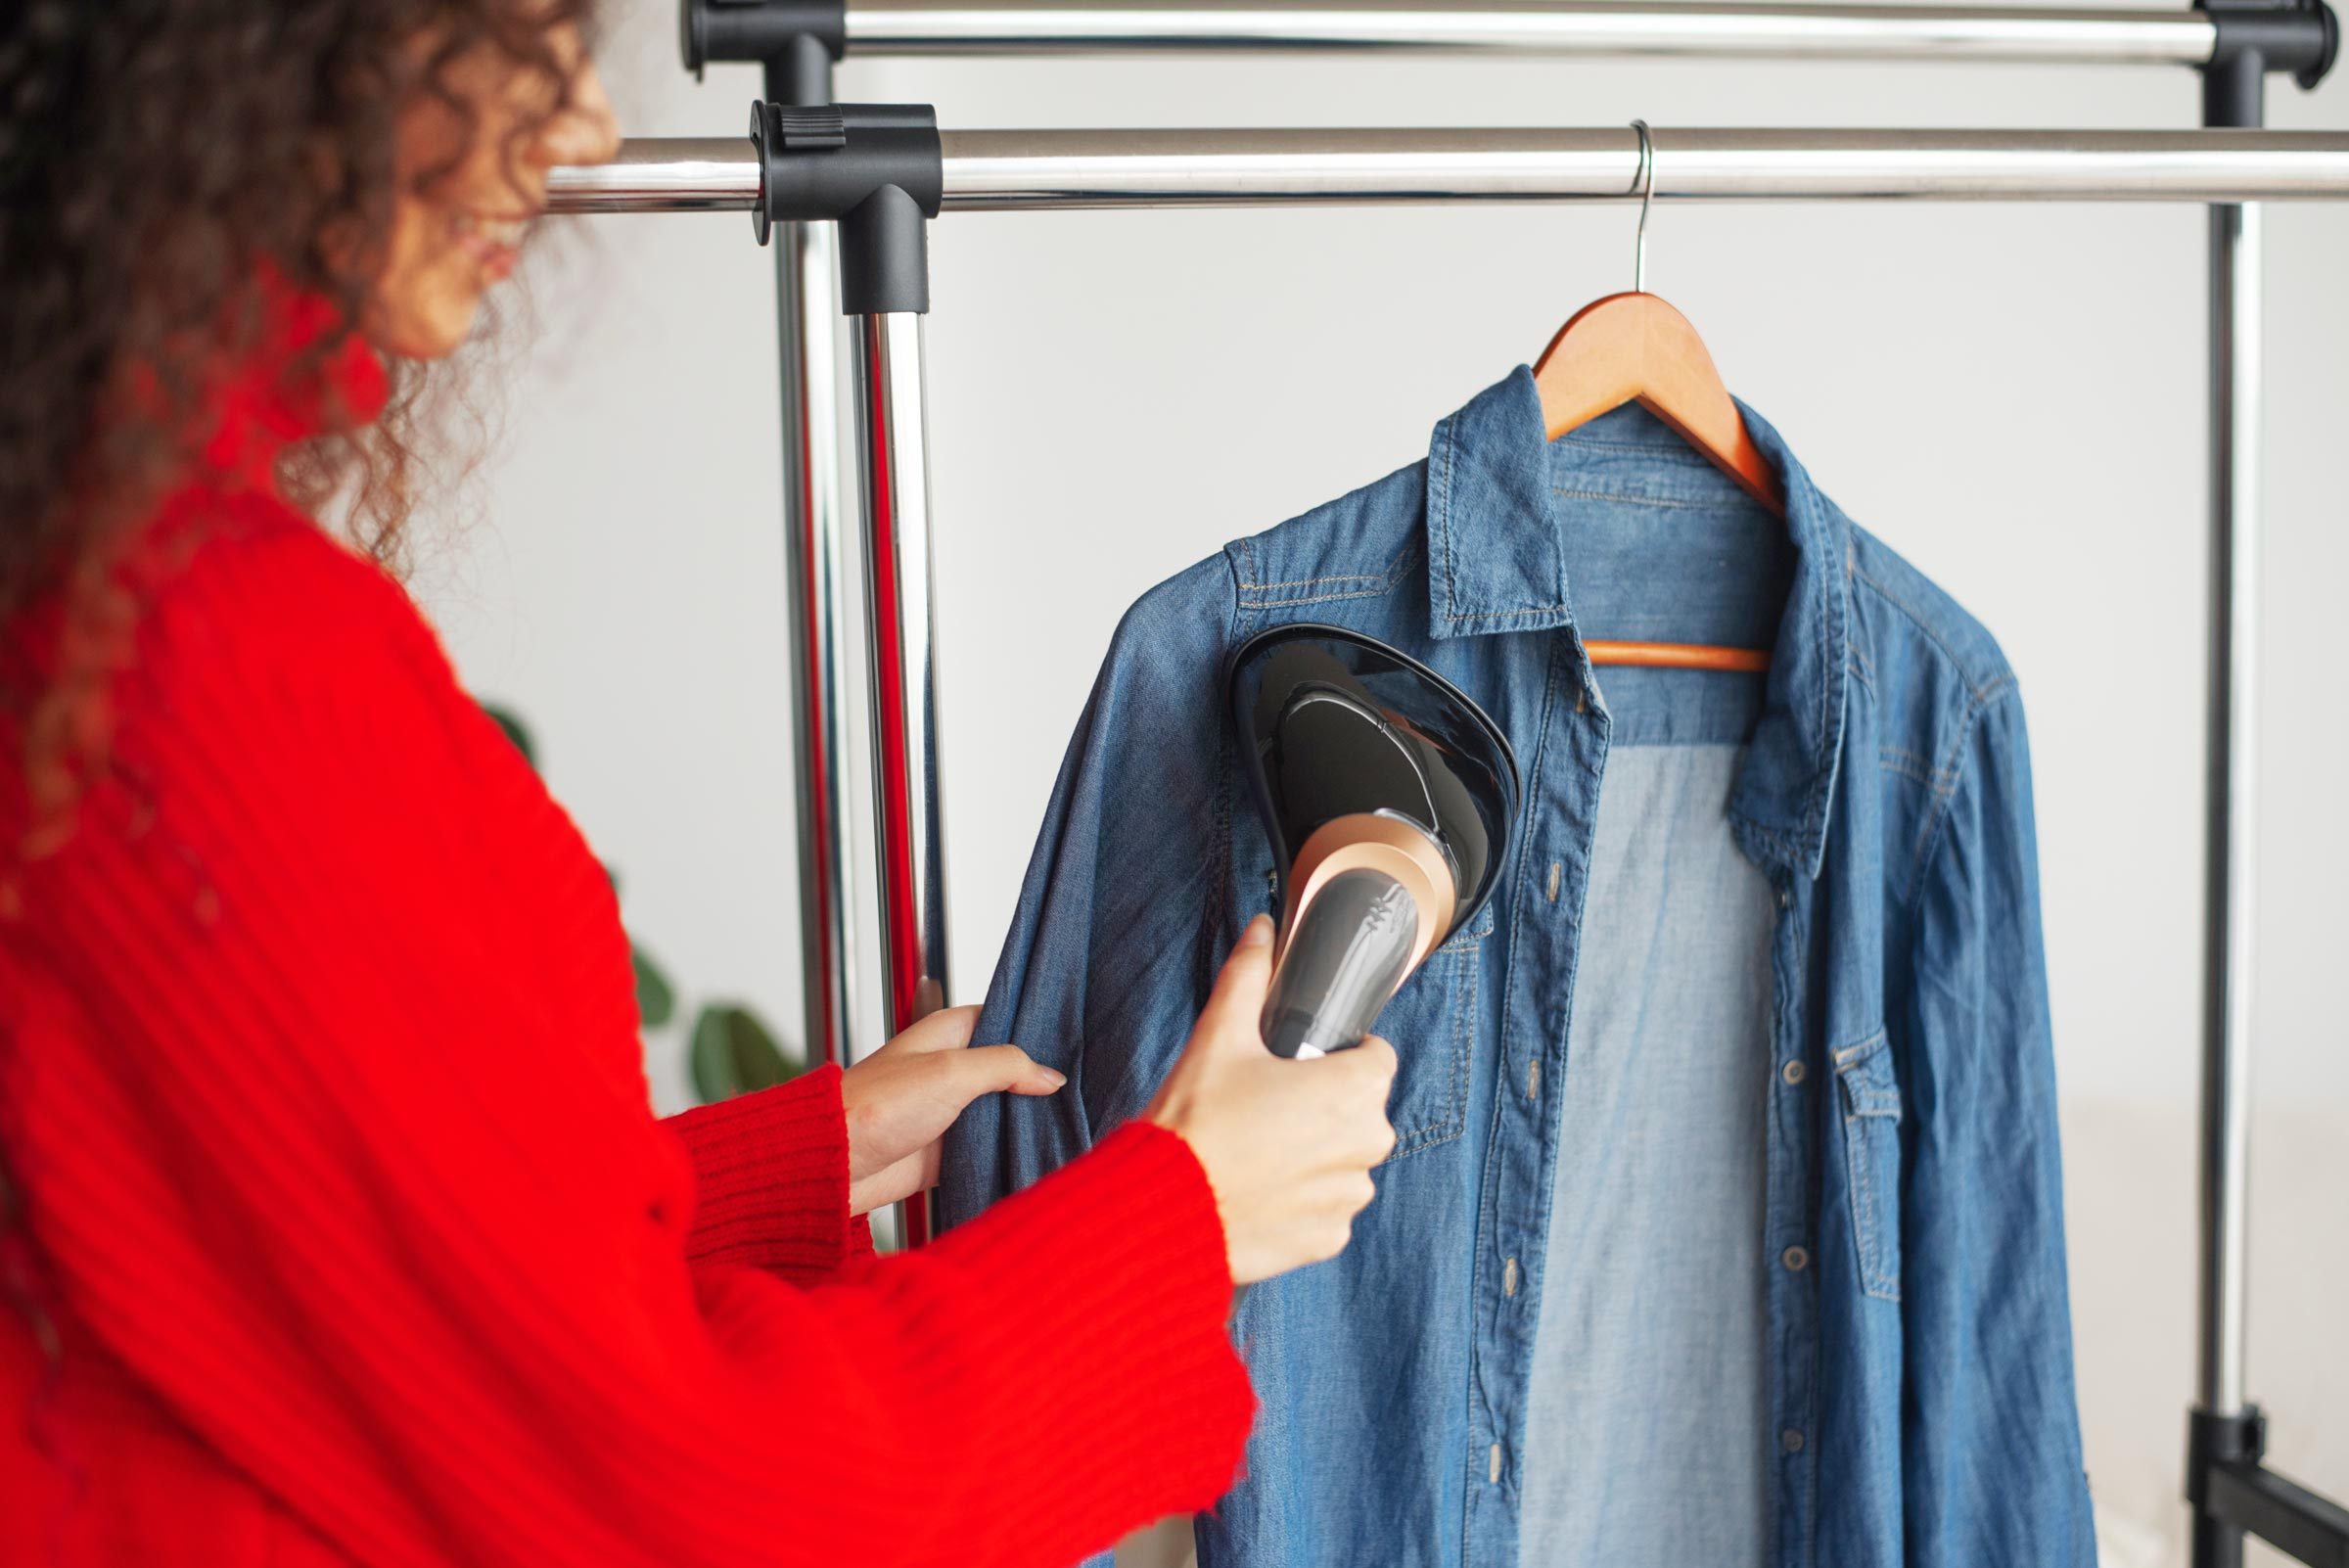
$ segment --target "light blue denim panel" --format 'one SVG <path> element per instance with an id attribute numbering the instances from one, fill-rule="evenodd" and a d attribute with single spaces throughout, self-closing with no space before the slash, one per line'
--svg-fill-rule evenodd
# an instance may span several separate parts
<path id="1" fill-rule="evenodd" d="M 1733 844 L 1727 809 L 1742 745 L 1616 746 L 1608 757 L 1594 830 L 1579 977 L 1574 999 L 1525 1446 L 1520 1561 L 1543 1568 L 1757 1568 L 1765 1561 L 1770 1433 L 1764 1404 L 1761 1251 L 1773 896 L 1767 877 Z"/>

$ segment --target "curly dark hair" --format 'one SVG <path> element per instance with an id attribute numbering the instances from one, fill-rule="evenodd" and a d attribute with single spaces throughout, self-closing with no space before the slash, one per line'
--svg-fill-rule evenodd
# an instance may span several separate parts
<path id="1" fill-rule="evenodd" d="M 355 328 L 388 236 L 395 198 L 395 127 L 403 107 L 430 95 L 474 127 L 473 107 L 444 80 L 451 67 L 494 45 L 522 69 L 546 73 L 559 111 L 570 79 L 548 39 L 558 23 L 587 23 L 585 0 L 17 0 L 0 8 L 0 628 L 44 595 L 63 594 L 75 654 L 37 682 L 8 681 L 34 823 L 64 810 L 105 747 L 82 719 L 108 666 L 101 629 L 136 623 L 109 575 L 117 552 L 194 459 L 208 378 L 253 356 L 263 326 L 262 270 L 333 302 L 345 329 Z M 289 495 L 314 506 L 332 493 L 348 498 L 356 537 L 382 557 L 394 556 L 426 449 L 415 368 L 393 365 L 393 396 L 372 430 L 342 432 L 290 450 L 279 473 Z M 462 157 L 414 174 L 420 187 L 454 170 Z M 313 351 L 320 361 L 346 334 L 332 331 Z"/>

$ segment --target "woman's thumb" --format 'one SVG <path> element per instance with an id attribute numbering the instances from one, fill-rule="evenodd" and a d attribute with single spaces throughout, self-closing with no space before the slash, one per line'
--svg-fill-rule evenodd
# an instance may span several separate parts
<path id="1" fill-rule="evenodd" d="M 1261 1044 L 1261 1019 L 1271 975 L 1273 926 L 1268 916 L 1259 915 L 1250 921 L 1223 966 L 1203 1016 L 1216 1036 L 1227 1034 Z"/>

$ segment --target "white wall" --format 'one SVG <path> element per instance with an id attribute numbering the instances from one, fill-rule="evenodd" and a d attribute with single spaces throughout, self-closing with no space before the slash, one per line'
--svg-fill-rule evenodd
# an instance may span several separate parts
<path id="1" fill-rule="evenodd" d="M 2204 563 L 2203 213 L 2193 208 L 1999 207 L 1659 208 L 1650 227 L 1650 281 L 1700 324 L 1732 386 L 1771 416 L 1843 506 L 1949 587 L 2000 635 L 2021 674 L 2032 719 L 2067 1158 L 2082 1413 L 2112 1563 L 2180 1561 L 2179 1452 L 2191 1381 Z M 1065 738 L 1118 613 L 1145 586 L 1211 551 L 1421 454 L 1432 422 L 1539 348 L 1573 307 L 1629 282 L 1631 208 L 962 215 L 936 226 L 930 351 L 955 993 L 983 990 Z M 742 995 L 796 1030 L 798 999 L 769 259 L 730 217 L 596 220 L 532 261 L 543 323 L 480 494 L 486 520 L 432 549 L 419 584 L 474 683 L 532 717 L 555 788 L 622 875 L 629 920 L 693 993 Z M 2335 998 L 2349 828 L 2332 800 L 2348 761 L 2332 607 L 2349 570 L 2349 496 L 2337 468 L 2349 408 L 2349 209 L 2270 208 L 2266 594 L 2252 1389 L 2272 1409 L 2277 1462 L 2334 1493 L 2349 1493 L 2349 1356 L 2339 1333 L 2349 1252 L 2349 1061 Z M 1266 60 L 1232 63 L 852 65 L 843 97 L 937 101 L 949 125 L 1390 123 L 2189 126 L 2196 85 L 2183 70 Z M 670 0 L 619 5 L 606 57 L 621 110 L 637 134 L 731 134 L 757 85 L 746 68 L 715 69 L 698 89 L 675 67 Z M 2277 125 L 2349 128 L 2349 80 L 2274 94 Z M 665 1106 L 686 1098 L 675 1039 L 655 1040 L 650 1070 Z"/>

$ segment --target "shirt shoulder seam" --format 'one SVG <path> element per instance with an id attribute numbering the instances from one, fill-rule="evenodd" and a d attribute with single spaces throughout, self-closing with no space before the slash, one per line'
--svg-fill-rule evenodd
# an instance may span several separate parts
<path id="1" fill-rule="evenodd" d="M 1926 615 L 1855 561 L 1847 568 L 1854 579 L 1867 586 L 1880 600 L 1899 613 L 1906 622 L 1932 645 L 1938 654 L 1956 671 L 1968 690 L 1970 703 L 1973 708 L 1994 697 L 2002 686 L 2011 686 L 2015 676 L 2002 657 L 1994 669 L 1978 673 L 1975 665 L 1962 657 Z"/>
<path id="2" fill-rule="evenodd" d="M 1918 853 L 1907 901 L 1912 910 L 1921 899 L 1923 891 L 1947 833 L 1947 823 L 1954 812 L 1955 801 L 1970 778 L 1965 766 L 1984 715 L 2018 694 L 2020 685 L 2010 670 L 1973 691 L 1940 776 L 1947 785 L 1933 790 L 1933 814 L 1919 838 Z"/>

